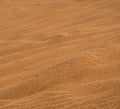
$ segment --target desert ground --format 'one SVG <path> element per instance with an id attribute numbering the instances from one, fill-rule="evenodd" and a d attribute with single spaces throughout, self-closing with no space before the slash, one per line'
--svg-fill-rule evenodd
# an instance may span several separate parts
<path id="1" fill-rule="evenodd" d="M 0 0 L 0 109 L 120 109 L 120 0 Z"/>

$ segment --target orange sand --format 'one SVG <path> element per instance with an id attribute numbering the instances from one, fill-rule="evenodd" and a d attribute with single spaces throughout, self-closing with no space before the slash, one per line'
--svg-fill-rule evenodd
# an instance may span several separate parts
<path id="1" fill-rule="evenodd" d="M 0 0 L 0 109 L 120 109 L 120 0 Z"/>

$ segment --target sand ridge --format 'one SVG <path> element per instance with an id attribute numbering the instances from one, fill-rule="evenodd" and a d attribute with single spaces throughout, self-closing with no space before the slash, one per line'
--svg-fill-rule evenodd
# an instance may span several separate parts
<path id="1" fill-rule="evenodd" d="M 22 1 L 14 0 L 0 0 L 0 109 L 119 109 L 120 107 L 120 36 L 120 0 L 51 0 L 26 0 Z"/>

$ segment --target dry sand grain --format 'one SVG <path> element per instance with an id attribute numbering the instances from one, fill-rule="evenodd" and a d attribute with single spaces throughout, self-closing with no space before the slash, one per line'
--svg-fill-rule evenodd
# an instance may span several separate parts
<path id="1" fill-rule="evenodd" d="M 120 109 L 120 0 L 0 0 L 0 109 Z"/>

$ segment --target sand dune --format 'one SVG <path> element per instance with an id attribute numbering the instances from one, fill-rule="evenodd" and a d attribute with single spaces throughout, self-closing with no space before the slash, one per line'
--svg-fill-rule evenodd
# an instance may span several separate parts
<path id="1" fill-rule="evenodd" d="M 120 0 L 18 0 L 0 0 L 0 109 L 119 109 L 120 107 L 120 35 Z"/>

